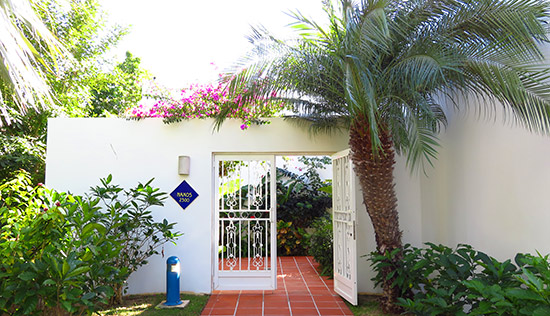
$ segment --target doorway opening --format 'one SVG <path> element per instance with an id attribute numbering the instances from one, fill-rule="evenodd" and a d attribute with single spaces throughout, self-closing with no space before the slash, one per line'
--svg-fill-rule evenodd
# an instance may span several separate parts
<path id="1" fill-rule="evenodd" d="M 355 221 L 355 198 L 353 186 L 355 180 L 349 159 L 349 150 L 333 157 L 323 156 L 287 156 L 236 154 L 226 155 L 215 155 L 214 177 L 215 181 L 214 251 L 213 280 L 214 290 L 273 290 L 277 288 L 277 256 L 310 255 L 310 248 L 319 254 L 318 260 L 324 266 L 323 270 L 326 274 L 334 267 L 335 289 L 344 293 L 344 297 L 352 302 L 356 292 Z M 334 230 L 334 237 L 327 233 L 327 227 Z M 329 239 L 329 243 L 323 242 L 322 238 Z M 333 239 L 333 247 L 328 246 Z"/>

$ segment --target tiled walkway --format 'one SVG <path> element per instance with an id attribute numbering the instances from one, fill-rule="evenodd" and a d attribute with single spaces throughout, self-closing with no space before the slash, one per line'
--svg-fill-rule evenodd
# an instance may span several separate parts
<path id="1" fill-rule="evenodd" d="M 240 315 L 271 316 L 312 316 L 353 315 L 345 303 L 333 290 L 333 280 L 318 275 L 316 268 L 318 264 L 310 257 L 278 257 L 277 291 L 218 291 L 213 293 L 201 315 L 225 315 L 236 316 Z"/>

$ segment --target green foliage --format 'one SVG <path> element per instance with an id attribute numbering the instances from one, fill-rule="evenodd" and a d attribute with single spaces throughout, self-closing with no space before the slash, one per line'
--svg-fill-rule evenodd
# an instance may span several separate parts
<path id="1" fill-rule="evenodd" d="M 328 185 L 320 179 L 317 169 L 324 169 L 326 165 L 331 163 L 330 157 L 300 157 L 300 161 L 306 165 L 306 171 L 301 175 L 292 172 L 281 168 L 277 168 L 277 219 L 287 222 L 292 222 L 295 226 L 303 228 L 309 227 L 316 218 L 329 215 L 327 211 L 332 205 L 331 195 L 322 189 Z"/>
<path id="2" fill-rule="evenodd" d="M 309 236 L 304 228 L 298 227 L 291 222 L 286 222 L 280 219 L 277 223 L 277 251 L 279 255 L 286 255 L 290 256 L 297 255 L 303 255 L 307 253 Z"/>
<path id="3" fill-rule="evenodd" d="M 373 280 L 378 285 L 383 283 L 384 279 L 392 280 L 394 286 L 400 289 L 399 305 L 409 312 L 420 315 L 548 315 L 550 311 L 550 263 L 547 256 L 523 254 L 518 254 L 515 259 L 516 265 L 509 260 L 501 262 L 481 252 L 474 250 L 470 245 L 459 245 L 454 249 L 441 245 L 428 243 L 426 248 L 414 248 L 409 245 L 384 254 L 372 253 L 369 257 L 376 274 Z M 385 277 L 381 270 L 389 268 L 394 271 Z"/>
<path id="4" fill-rule="evenodd" d="M 458 96 L 472 95 L 487 102 L 471 102 L 479 109 L 478 113 L 495 114 L 494 101 L 502 104 L 508 113 L 528 129 L 546 133 L 550 131 L 549 97 L 550 87 L 548 70 L 539 64 L 545 59 L 539 44 L 549 42 L 546 25 L 550 6 L 547 2 L 505 0 L 449 1 L 361 1 L 341 0 L 322 2 L 326 17 L 320 21 L 314 21 L 298 12 L 290 14 L 295 20 L 291 24 L 296 36 L 287 41 L 278 38 L 264 28 L 254 28 L 249 38 L 254 48 L 236 64 L 234 71 L 225 77 L 245 82 L 251 88 L 259 81 L 257 94 L 276 89 L 278 100 L 284 100 L 293 106 L 294 117 L 312 130 L 324 132 L 338 128 L 348 129 L 355 124 L 361 124 L 361 131 L 370 137 L 369 150 L 376 156 L 382 154 L 383 138 L 389 132 L 396 152 L 404 154 L 412 168 L 431 161 L 436 157 L 439 142 L 437 136 L 441 128 L 447 124 L 443 94 L 454 100 Z"/>
<path id="5" fill-rule="evenodd" d="M 97 0 L 41 0 L 33 2 L 39 17 L 52 34 L 63 43 L 67 54 L 62 60 L 49 52 L 48 47 L 40 37 L 35 36 L 32 29 L 22 28 L 22 32 L 36 49 L 36 56 L 41 56 L 40 61 L 32 66 L 44 74 L 43 78 L 52 98 L 43 99 L 44 107 L 28 107 L 24 112 L 15 104 L 16 99 L 8 97 L 14 88 L 0 82 L 0 94 L 5 97 L 0 103 L 0 108 L 6 107 L 11 124 L 2 126 L 5 114 L 0 114 L 0 132 L 2 136 L 0 143 L 0 174 L 5 178 L 15 170 L 23 169 L 31 173 L 35 183 L 44 179 L 45 141 L 47 118 L 57 116 L 102 116 L 117 115 L 140 100 L 142 95 L 141 82 L 149 76 L 140 66 L 140 60 L 127 52 L 124 62 L 116 64 L 106 59 L 107 53 L 126 34 L 127 30 L 109 23 Z"/>
<path id="6" fill-rule="evenodd" d="M 30 173 L 33 183 L 44 182 L 45 160 L 45 144 L 40 140 L 31 136 L 19 136 L 3 135 L 0 135 L 0 179 L 7 179 L 12 177 L 18 170 L 23 169 Z"/>
<path id="7" fill-rule="evenodd" d="M 120 243 L 120 252 L 111 264 L 118 269 L 124 271 L 129 275 L 147 262 L 147 258 L 159 253 L 158 248 L 168 242 L 174 242 L 182 233 L 172 231 L 176 223 L 170 223 L 165 219 L 161 222 L 154 221 L 150 208 L 154 206 L 163 206 L 167 194 L 150 186 L 152 179 L 144 184 L 139 183 L 137 187 L 126 190 L 117 185 L 112 184 L 112 176 L 110 175 L 106 178 L 101 180 L 101 185 L 91 188 L 93 198 L 101 200 L 102 204 L 105 208 L 107 234 L 116 238 Z M 114 282 L 115 293 L 113 302 L 122 303 L 123 282 Z"/>
<path id="8" fill-rule="evenodd" d="M 126 52 L 126 56 L 124 61 L 116 66 L 112 72 L 106 73 L 101 73 L 90 83 L 91 91 L 91 97 L 89 106 L 86 110 L 88 116 L 96 117 L 100 116 L 119 115 L 124 113 L 124 111 L 136 105 L 143 97 L 141 82 L 148 77 L 147 72 L 140 68 L 140 59 L 132 56 L 131 52 Z"/>
<path id="9" fill-rule="evenodd" d="M 109 184 L 112 178 L 102 179 L 102 185 L 92 189 L 93 195 L 83 197 L 62 193 L 39 186 L 33 187 L 28 174 L 20 173 L 15 178 L 0 185 L 0 311 L 13 315 L 34 314 L 81 314 L 96 311 L 100 303 L 106 303 L 124 283 L 130 273 L 145 262 L 146 257 L 155 253 L 155 245 L 172 240 L 179 234 L 170 232 L 174 224 L 153 222 L 147 209 L 150 205 L 162 205 L 161 198 L 163 194 L 150 187 L 148 183 L 126 191 Z M 110 199 L 122 191 L 132 193 L 128 197 L 129 206 L 121 207 L 121 202 L 107 207 L 101 203 Z M 136 251 L 136 238 L 146 243 L 144 249 Z M 132 262 L 124 262 L 130 257 Z"/>
<path id="10" fill-rule="evenodd" d="M 64 43 L 72 58 L 68 58 L 59 64 L 59 73 L 55 75 L 51 74 L 47 76 L 48 83 L 51 87 L 54 96 L 55 104 L 50 104 L 59 112 L 74 116 L 85 116 L 94 98 L 92 91 L 108 78 L 110 82 L 117 82 L 112 79 L 119 72 L 111 70 L 115 68 L 105 57 L 110 49 L 117 44 L 128 31 L 118 25 L 109 23 L 97 0 L 70 0 L 66 2 L 58 0 L 40 0 L 37 7 L 42 19 L 57 37 Z M 52 67 L 55 61 L 47 58 L 44 67 Z"/>
<path id="11" fill-rule="evenodd" d="M 40 186 L 32 187 L 28 175 L 21 173 L 13 180 L 0 185 L 1 202 L 0 207 L 0 275 L 0 310 L 13 315 L 59 313 L 63 310 L 72 313 L 91 312 L 97 308 L 98 303 L 106 303 L 106 299 L 113 294 L 112 288 L 105 285 L 104 280 L 124 280 L 123 273 L 107 263 L 118 256 L 120 245 L 116 239 L 105 236 L 105 226 L 97 221 L 102 217 L 97 206 L 99 200 L 84 200 L 79 197 L 53 191 Z"/>
<path id="12" fill-rule="evenodd" d="M 550 267 L 548 255 L 542 256 L 540 253 L 536 256 L 525 254 L 518 254 L 515 259 L 518 269 L 508 260 L 502 264 L 508 267 L 505 273 L 512 274 L 512 280 L 504 284 L 500 282 L 496 284 L 479 277 L 469 280 L 463 282 L 472 293 L 470 296 L 478 299 L 478 303 L 472 308 L 471 315 L 550 315 Z M 497 269 L 490 267 L 493 274 L 500 274 L 503 269 Z"/>
<path id="13" fill-rule="evenodd" d="M 332 276 L 333 274 L 333 228 L 332 221 L 323 216 L 313 221 L 312 226 L 313 231 L 310 235 L 309 244 L 309 253 L 320 265 L 321 271 L 321 275 Z"/>
<path id="14" fill-rule="evenodd" d="M 298 159 L 305 165 L 306 170 L 301 176 L 286 169 L 277 168 L 277 193 L 278 245 L 279 253 L 286 255 L 306 255 L 309 247 L 308 236 L 305 229 L 311 226 L 315 219 L 322 217 L 327 217 L 329 213 L 327 211 L 332 205 L 331 194 L 320 189 L 326 188 L 326 183 L 322 181 L 317 170 L 322 169 L 331 162 L 329 157 L 307 157 L 303 156 Z"/>
<path id="15" fill-rule="evenodd" d="M 230 80 L 229 82 L 203 85 L 194 84 L 179 91 L 179 97 L 174 98 L 172 93 L 165 89 L 156 89 L 147 94 L 148 98 L 157 101 L 153 104 L 145 106 L 142 104 L 127 111 L 127 117 L 131 119 L 138 119 L 149 117 L 162 118 L 165 123 L 173 123 L 191 119 L 201 119 L 212 117 L 216 120 L 213 128 L 218 129 L 226 118 L 240 119 L 243 123 L 240 127 L 243 131 L 253 124 L 261 125 L 270 123 L 263 118 L 276 116 L 284 109 L 284 104 L 271 98 L 276 94 L 272 93 L 268 95 L 254 93 L 240 82 Z M 228 92 L 229 87 L 238 87 L 239 91 Z"/>
<path id="16" fill-rule="evenodd" d="M 55 66 L 60 59 L 60 55 L 66 58 L 67 53 L 61 44 L 40 19 L 34 10 L 39 6 L 33 1 L 26 0 L 14 1 L 0 0 L 0 11 L 2 30 L 0 37 L 1 46 L 0 51 L 0 127 L 12 124 L 14 119 L 14 114 L 23 115 L 30 109 L 36 111 L 44 108 L 46 103 L 52 101 L 49 88 L 45 81 L 45 75 L 49 73 L 53 74 L 59 68 L 55 67 L 43 69 L 38 66 L 45 63 L 45 59 L 48 58 L 53 61 Z"/>

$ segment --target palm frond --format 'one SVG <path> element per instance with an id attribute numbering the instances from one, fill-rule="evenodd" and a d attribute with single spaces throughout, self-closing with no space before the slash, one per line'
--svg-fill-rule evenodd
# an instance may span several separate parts
<path id="1" fill-rule="evenodd" d="M 0 77 L 4 85 L 3 89 L 0 89 L 0 126 L 11 123 L 12 118 L 9 113 L 13 110 L 23 115 L 30 108 L 38 109 L 52 103 L 49 88 L 40 69 L 37 64 L 46 65 L 36 49 L 26 37 L 25 32 L 29 33 L 46 46 L 53 58 L 54 68 L 57 67 L 56 56 L 66 53 L 62 46 L 46 27 L 34 11 L 29 0 L 0 0 L 0 57 Z M 15 108 L 9 110 L 10 106 Z"/>
<path id="2" fill-rule="evenodd" d="M 348 130 L 349 128 L 350 121 L 348 116 L 343 116 L 339 117 L 335 116 L 306 115 L 302 114 L 297 114 L 293 115 L 287 115 L 282 118 L 302 128 L 309 130 L 313 135 L 318 134 L 330 134 L 336 132 L 340 132 Z"/>
<path id="3" fill-rule="evenodd" d="M 363 0 L 359 1 L 339 0 L 339 6 L 333 6 L 329 0 L 325 3 L 328 25 L 317 23 L 297 12 L 290 15 L 297 21 L 292 26 L 296 31 L 297 37 L 287 41 L 278 40 L 263 30 L 255 30 L 252 37 L 257 48 L 255 53 L 269 62 L 256 59 L 253 64 L 262 69 L 262 78 L 269 78 L 269 85 L 278 91 L 277 97 L 289 104 L 295 113 L 289 117 L 313 130 L 326 131 L 331 124 L 349 127 L 357 121 L 366 126 L 354 126 L 369 135 L 372 152 L 376 155 L 381 147 L 381 139 L 389 130 L 396 150 L 406 155 L 410 166 L 430 164 L 436 156 L 438 141 L 435 135 L 446 125 L 445 108 L 435 99 L 444 98 L 457 108 L 466 99 L 467 106 L 486 116 L 496 116 L 498 103 L 506 109 L 505 113 L 530 130 L 550 134 L 550 72 L 540 67 L 543 56 L 539 44 L 548 42 L 547 26 L 550 3 L 538 0 Z M 256 81 L 247 68 L 242 74 L 250 81 Z"/>
<path id="4" fill-rule="evenodd" d="M 533 73 L 527 69 L 518 69 L 504 68 L 497 64 L 489 63 L 483 63 L 479 61 L 469 63 L 469 72 L 473 77 L 472 84 L 477 84 L 480 91 L 487 91 L 488 98 L 493 98 L 505 106 L 505 110 L 511 111 L 518 122 L 531 131 L 548 134 L 550 131 L 550 84 L 548 83 L 550 79 L 550 74 L 547 70 Z"/>

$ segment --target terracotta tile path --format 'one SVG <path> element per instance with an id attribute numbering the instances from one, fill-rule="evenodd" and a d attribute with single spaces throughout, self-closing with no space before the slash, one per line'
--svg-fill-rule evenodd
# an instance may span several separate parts
<path id="1" fill-rule="evenodd" d="M 353 315 L 345 303 L 333 290 L 333 280 L 318 275 L 316 268 L 318 264 L 310 257 L 278 257 L 277 290 L 271 291 L 215 291 L 211 296 L 201 315 L 220 315 L 237 316 L 241 315 L 268 316 L 289 316 L 294 315 L 306 316 Z"/>

